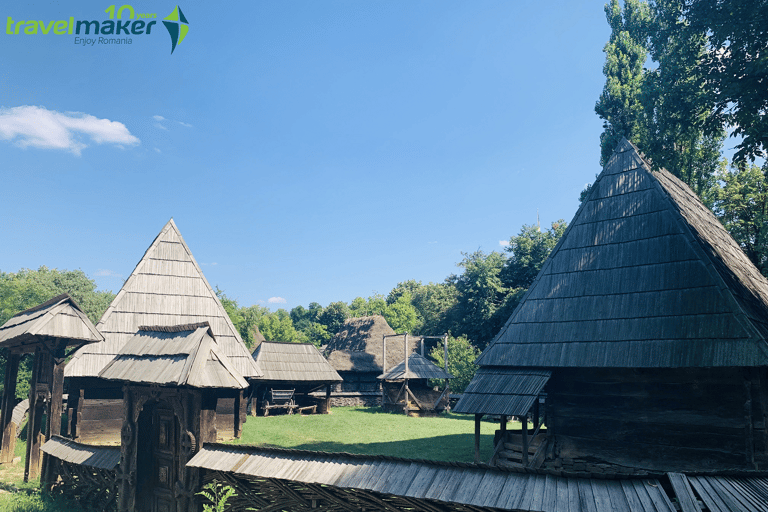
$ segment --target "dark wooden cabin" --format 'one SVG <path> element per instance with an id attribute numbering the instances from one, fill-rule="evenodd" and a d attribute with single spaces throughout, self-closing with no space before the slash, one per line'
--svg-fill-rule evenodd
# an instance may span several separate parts
<path id="1" fill-rule="evenodd" d="M 533 417 L 535 430 L 543 417 L 546 428 L 531 436 L 526 427 L 497 445 L 500 462 L 574 470 L 609 463 L 613 471 L 632 471 L 632 467 L 666 471 L 691 471 L 736 469 L 765 469 L 768 464 L 768 283 L 712 214 L 686 185 L 665 170 L 654 171 L 627 140 L 621 143 L 592 188 L 591 192 L 510 319 L 478 360 L 480 368 L 454 411 L 482 415 Z"/>
<path id="2" fill-rule="evenodd" d="M 329 343 L 325 351 L 326 358 L 344 380 L 331 391 L 331 402 L 333 406 L 372 406 L 379 405 L 381 401 L 380 383 L 377 378 L 383 371 L 383 339 L 386 335 L 388 339 L 396 334 L 383 317 L 379 315 L 349 319 Z M 402 342 L 389 342 L 387 346 L 387 370 L 404 360 L 404 347 Z M 412 351 L 418 344 L 418 339 L 413 344 Z"/>
<path id="3" fill-rule="evenodd" d="M 261 373 L 251 355 L 204 275 L 172 219 L 171 218 L 151 244 L 97 325 L 105 340 L 77 351 L 65 370 L 69 395 L 69 413 L 73 421 L 69 434 L 76 440 L 88 443 L 119 443 L 122 420 L 122 386 L 118 383 L 109 383 L 98 378 L 98 374 L 118 353 L 125 343 L 135 335 L 140 325 L 173 325 L 209 322 L 219 344 L 236 369 L 245 378 L 258 377 Z M 246 402 L 242 391 L 222 390 L 217 405 L 217 426 L 220 437 L 227 438 L 239 436 L 239 428 L 245 422 Z"/>
<path id="4" fill-rule="evenodd" d="M 250 379 L 252 394 L 252 410 L 263 412 L 272 390 L 293 390 L 297 409 L 315 407 L 319 412 L 328 413 L 329 407 L 331 386 L 343 381 L 340 376 L 314 345 L 303 343 L 290 343 L 262 341 L 253 352 L 253 357 L 263 374 L 260 378 Z M 313 397 L 312 392 L 322 392 Z"/>
<path id="5" fill-rule="evenodd" d="M 242 390 L 249 386 L 225 353 L 207 322 L 187 325 L 171 326 L 142 326 L 100 373 L 98 377 L 108 382 L 116 382 L 124 386 L 121 417 L 121 457 L 118 478 L 118 510 L 124 512 L 136 510 L 173 512 L 200 509 L 194 494 L 199 490 L 199 476 L 196 469 L 187 467 L 187 463 L 204 443 L 216 442 L 217 436 L 217 401 L 221 399 L 221 389 Z"/>

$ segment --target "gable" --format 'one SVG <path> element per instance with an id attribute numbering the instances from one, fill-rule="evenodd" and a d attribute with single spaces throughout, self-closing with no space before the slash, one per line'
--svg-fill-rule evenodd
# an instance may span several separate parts
<path id="1" fill-rule="evenodd" d="M 623 140 L 594 185 L 586 203 L 579 210 L 517 309 L 478 361 L 481 366 L 675 367 L 768 365 L 768 347 L 762 323 L 768 316 L 768 284 L 749 262 L 717 220 L 684 184 L 665 171 L 652 172 L 635 147 Z"/>
<path id="2" fill-rule="evenodd" d="M 96 326 L 105 337 L 106 341 L 81 348 L 66 367 L 65 373 L 66 377 L 95 377 L 117 354 L 129 339 L 144 325 L 167 326 L 208 322 L 222 350 L 237 370 L 245 377 L 255 377 L 261 373 L 223 307 L 199 267 L 174 222 L 170 220 L 150 246 Z"/>

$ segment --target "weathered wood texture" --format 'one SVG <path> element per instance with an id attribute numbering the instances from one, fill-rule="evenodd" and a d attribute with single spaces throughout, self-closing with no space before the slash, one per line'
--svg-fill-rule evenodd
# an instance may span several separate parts
<path id="1" fill-rule="evenodd" d="M 238 492 L 234 508 L 241 510 L 250 507 L 260 510 L 349 510 L 392 511 L 409 510 L 422 512 L 513 510 L 517 511 L 630 512 L 674 512 L 674 508 L 658 479 L 651 477 L 617 480 L 574 478 L 530 470 L 523 472 L 503 471 L 483 465 L 440 463 L 384 457 L 360 456 L 215 444 L 205 446 L 188 464 L 204 469 L 206 482 L 216 478 L 236 487 Z"/>
<path id="2" fill-rule="evenodd" d="M 623 140 L 594 185 L 588 199 L 576 215 L 510 319 L 478 361 L 481 366 L 592 367 L 727 367 L 768 365 L 768 355 L 764 348 L 768 335 L 768 283 L 710 211 L 686 185 L 664 170 L 653 171 L 629 142 Z"/>
<path id="3" fill-rule="evenodd" d="M 2 410 L 0 414 L 1 441 L 0 456 L 0 463 L 7 463 L 13 461 L 16 438 L 16 430 L 20 425 L 13 422 L 12 413 L 14 408 L 16 387 L 21 354 L 19 352 L 9 351 L 7 355 L 4 385 L 4 393 L 2 399 Z"/>
<path id="4" fill-rule="evenodd" d="M 754 469 L 756 463 L 765 467 L 767 461 L 765 425 L 761 413 L 765 405 L 753 398 L 749 403 L 749 420 L 744 417 L 748 398 L 745 388 L 745 378 L 750 376 L 741 369 L 692 369 L 636 369 L 632 370 L 590 369 L 562 369 L 554 372 L 547 387 L 547 412 L 549 432 L 557 438 L 557 453 L 560 458 L 569 459 L 592 455 L 617 464 L 659 470 L 723 469 L 736 468 Z"/>
<path id="5" fill-rule="evenodd" d="M 240 374 L 245 377 L 255 377 L 261 374 L 250 353 L 194 258 L 174 222 L 170 220 L 149 247 L 97 325 L 106 341 L 79 349 L 66 369 L 66 377 L 95 377 L 117 354 L 126 342 L 134 336 L 140 326 L 150 326 L 192 324 L 208 320 L 219 345 Z"/>

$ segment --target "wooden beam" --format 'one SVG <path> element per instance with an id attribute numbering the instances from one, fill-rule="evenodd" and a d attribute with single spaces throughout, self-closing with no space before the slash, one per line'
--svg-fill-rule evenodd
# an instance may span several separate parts
<path id="1" fill-rule="evenodd" d="M 481 419 L 484 414 L 479 414 L 475 414 L 475 436 L 474 440 L 475 456 L 475 463 L 480 463 L 480 435 Z"/>
<path id="2" fill-rule="evenodd" d="M 52 367 L 52 373 L 50 387 L 50 399 L 47 406 L 47 423 L 46 427 L 45 440 L 50 440 L 52 435 L 61 435 L 61 421 L 63 401 L 63 389 L 66 345 L 64 344 L 60 348 L 56 348 L 51 359 Z M 41 484 L 49 488 L 55 483 L 57 474 L 55 473 L 56 463 L 54 459 L 47 454 L 43 453 L 42 462 Z"/>
<path id="3" fill-rule="evenodd" d="M 7 358 L 4 386 L 4 391 L 0 416 L 0 442 L 2 447 L 0 450 L 0 463 L 9 463 L 13 461 L 16 441 L 16 430 L 19 426 L 11 423 L 15 402 L 15 397 L 18 372 L 21 354 L 17 352 L 12 352 L 8 351 Z"/>
<path id="4" fill-rule="evenodd" d="M 51 376 L 53 361 L 48 351 L 39 346 L 35 349 L 32 377 L 30 384 L 29 399 L 30 404 L 27 431 L 27 446 L 24 479 L 25 482 L 36 479 L 40 475 L 42 436 L 42 421 L 45 405 L 45 390 L 50 385 L 50 381 L 46 382 L 46 377 Z M 46 371 L 50 365 L 50 370 Z"/>
<path id="5" fill-rule="evenodd" d="M 528 432 L 528 421 L 527 414 L 521 418 L 522 424 L 522 461 L 524 466 L 527 466 L 529 457 L 528 450 L 529 445 Z"/>

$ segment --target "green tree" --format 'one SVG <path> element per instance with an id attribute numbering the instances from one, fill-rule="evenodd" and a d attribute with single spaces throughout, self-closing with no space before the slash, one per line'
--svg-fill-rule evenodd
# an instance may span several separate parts
<path id="1" fill-rule="evenodd" d="M 300 333 L 295 329 L 289 313 L 283 309 L 279 309 L 275 312 L 266 314 L 259 319 L 258 328 L 267 341 L 290 342 L 302 342 L 304 340 Z"/>
<path id="2" fill-rule="evenodd" d="M 652 17 L 648 5 L 637 0 L 625 0 L 623 12 L 617 0 L 612 0 L 605 7 L 606 16 L 611 29 L 610 38 L 604 49 L 606 60 L 603 70 L 606 77 L 606 83 L 598 101 L 595 106 L 595 111 L 604 122 L 604 130 L 600 137 L 601 147 L 601 166 L 605 165 L 622 137 L 638 142 L 641 137 L 641 125 L 643 110 L 640 97 L 643 78 L 643 66 L 647 57 L 646 43 L 648 26 Z"/>
<path id="3" fill-rule="evenodd" d="M 450 385 L 453 392 L 462 394 L 474 376 L 478 367 L 474 362 L 481 353 L 467 338 L 463 337 L 454 338 L 451 335 L 448 339 L 448 372 L 454 377 L 451 381 Z M 438 345 L 431 350 L 429 355 L 435 360 L 438 366 L 445 367 L 444 350 L 443 345 Z"/>
<path id="4" fill-rule="evenodd" d="M 458 292 L 454 283 L 447 281 L 442 283 L 430 283 L 426 285 L 422 285 L 415 290 L 412 298 L 412 302 L 422 320 L 422 325 L 416 334 L 431 335 L 440 335 L 448 331 L 450 327 L 447 322 L 447 316 L 449 311 L 456 306 L 458 299 Z"/>
<path id="5" fill-rule="evenodd" d="M 329 304 L 323 311 L 318 320 L 318 322 L 326 327 L 328 333 L 333 336 L 339 332 L 348 318 L 350 318 L 350 311 L 348 305 L 342 301 L 337 301 Z"/>
<path id="6" fill-rule="evenodd" d="M 768 171 L 768 162 L 761 169 L 755 165 L 749 165 L 743 162 L 728 171 L 723 170 L 719 175 L 722 185 L 718 190 L 714 206 L 715 212 L 724 226 L 734 238 L 748 257 L 763 275 L 768 276 L 768 181 L 765 176 Z"/>
<path id="7" fill-rule="evenodd" d="M 702 74 L 706 76 L 706 88 L 714 94 L 714 116 L 710 128 L 714 134 L 726 127 L 733 127 L 733 134 L 742 137 L 734 158 L 736 163 L 759 157 L 765 157 L 768 144 L 768 80 L 768 3 L 763 0 L 688 0 L 683 4 L 680 15 L 692 26 L 707 34 L 707 53 L 701 61 Z M 665 4 L 670 0 L 658 1 Z"/>
<path id="8" fill-rule="evenodd" d="M 509 289 L 528 288 L 538 274 L 547 258 L 558 242 L 567 228 L 567 223 L 561 219 L 552 223 L 550 228 L 542 232 L 538 226 L 530 225 L 523 225 L 518 235 L 511 237 L 505 250 L 510 253 L 510 257 L 506 260 L 502 274 L 503 285 Z"/>
<path id="9" fill-rule="evenodd" d="M 386 304 L 383 313 L 385 319 L 392 329 L 399 333 L 406 332 L 412 333 L 418 330 L 422 323 L 422 321 L 416 309 L 413 305 L 410 293 L 406 293 L 400 296 L 390 304 Z"/>
<path id="10" fill-rule="evenodd" d="M 504 255 L 495 251 L 487 254 L 479 250 L 470 254 L 464 253 L 464 258 L 458 265 L 465 270 L 459 275 L 453 275 L 448 278 L 454 285 L 457 291 L 457 301 L 446 316 L 450 332 L 472 339 L 479 347 L 485 347 L 502 325 L 494 316 L 509 290 L 503 285 L 501 274 L 505 261 Z"/>

